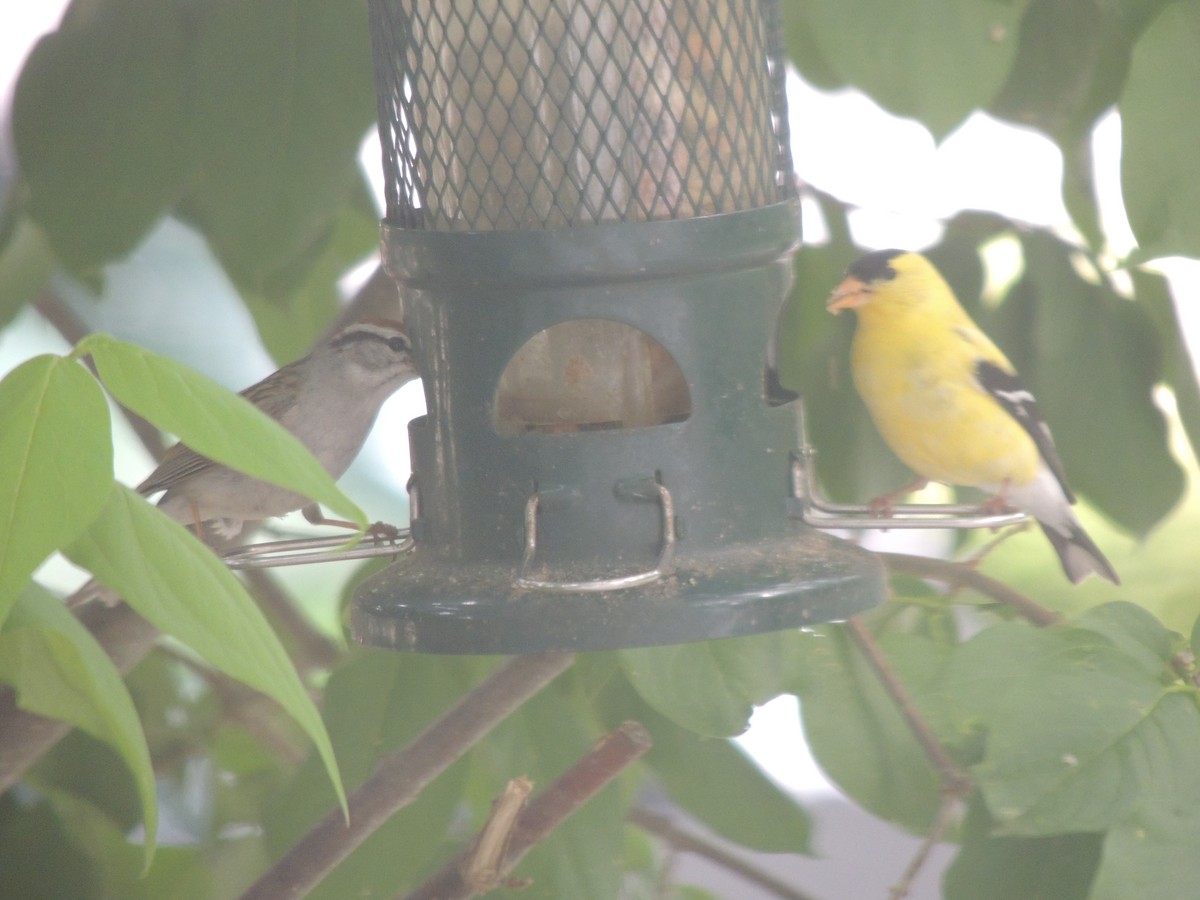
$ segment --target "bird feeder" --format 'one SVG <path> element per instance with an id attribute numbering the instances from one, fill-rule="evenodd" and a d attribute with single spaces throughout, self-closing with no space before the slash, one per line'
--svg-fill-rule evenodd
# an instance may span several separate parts
<path id="1" fill-rule="evenodd" d="M 884 579 L 875 557 L 790 517 L 797 425 L 795 403 L 771 394 L 768 362 L 776 319 L 791 282 L 791 257 L 800 237 L 775 4 L 756 0 L 371 0 L 371 20 L 387 200 L 381 238 L 385 268 L 397 282 L 424 381 L 428 414 L 410 423 L 412 552 L 358 586 L 352 609 L 353 634 L 365 644 L 443 654 L 605 649 L 695 641 L 795 627 L 847 617 L 882 601 Z"/>

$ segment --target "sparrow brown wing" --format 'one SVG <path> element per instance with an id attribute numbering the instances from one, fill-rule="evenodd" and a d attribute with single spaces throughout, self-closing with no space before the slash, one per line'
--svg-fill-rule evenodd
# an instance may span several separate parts
<path id="1" fill-rule="evenodd" d="M 140 494 L 147 495 L 169 489 L 185 479 L 220 465 L 180 442 L 167 450 L 158 466 L 136 489 Z M 299 373 L 298 364 L 301 360 L 285 366 L 272 375 L 241 391 L 240 395 L 263 412 L 278 421 L 286 409 L 294 390 L 290 390 Z"/>
<path id="2" fill-rule="evenodd" d="M 169 489 L 185 479 L 216 465 L 213 461 L 197 453 L 182 443 L 178 443 L 167 450 L 158 466 L 136 489 L 141 495 L 148 495 Z"/>

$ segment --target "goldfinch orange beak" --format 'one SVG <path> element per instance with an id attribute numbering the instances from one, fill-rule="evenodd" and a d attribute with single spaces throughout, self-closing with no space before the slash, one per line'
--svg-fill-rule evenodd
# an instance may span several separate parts
<path id="1" fill-rule="evenodd" d="M 828 311 L 835 314 L 845 309 L 851 309 L 861 307 L 870 301 L 871 290 L 868 285 L 856 277 L 850 276 L 845 279 L 832 293 L 826 305 Z"/>

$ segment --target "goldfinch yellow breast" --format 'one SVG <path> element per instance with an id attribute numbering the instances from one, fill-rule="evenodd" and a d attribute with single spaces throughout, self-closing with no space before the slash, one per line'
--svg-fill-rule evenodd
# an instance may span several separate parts
<path id="1" fill-rule="evenodd" d="M 997 491 L 1003 483 L 1026 484 L 1035 479 L 1039 453 L 1032 439 L 1015 419 L 995 416 L 995 402 L 975 384 L 973 368 L 961 354 L 941 352 L 921 338 L 921 323 L 911 316 L 900 317 L 887 329 L 858 328 L 852 346 L 852 371 L 855 385 L 885 441 L 914 472 L 930 480 Z"/>

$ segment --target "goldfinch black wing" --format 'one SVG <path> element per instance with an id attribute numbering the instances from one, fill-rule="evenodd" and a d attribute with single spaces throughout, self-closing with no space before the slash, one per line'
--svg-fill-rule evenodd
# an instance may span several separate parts
<path id="1" fill-rule="evenodd" d="M 1069 503 L 1075 504 L 1075 497 L 1066 482 L 1066 474 L 1058 454 L 1048 425 L 1044 419 L 1034 396 L 1024 385 L 1016 375 L 982 358 L 975 364 L 975 377 L 980 387 L 1000 405 L 1032 438 L 1042 459 L 1053 474 Z"/>

